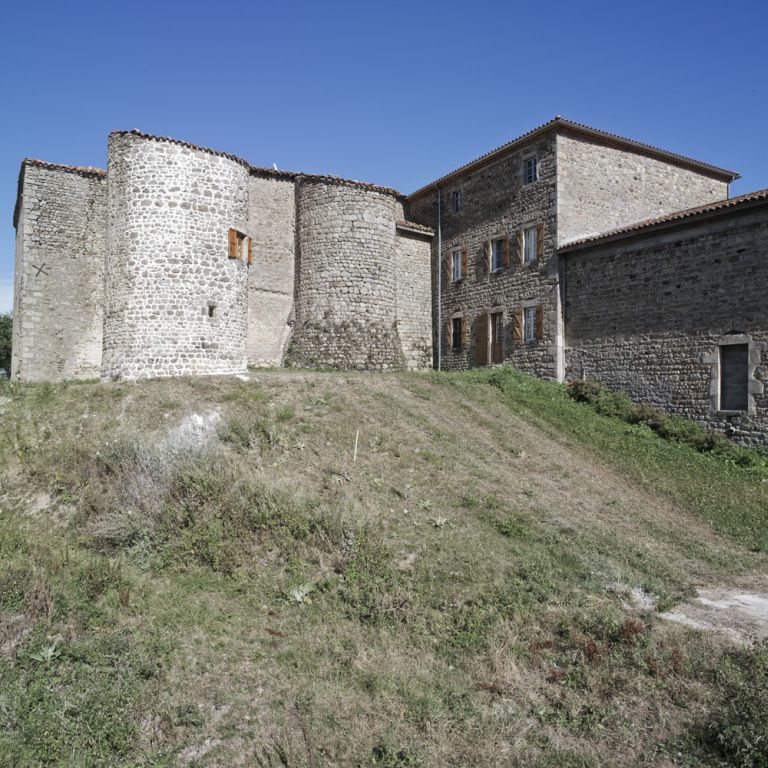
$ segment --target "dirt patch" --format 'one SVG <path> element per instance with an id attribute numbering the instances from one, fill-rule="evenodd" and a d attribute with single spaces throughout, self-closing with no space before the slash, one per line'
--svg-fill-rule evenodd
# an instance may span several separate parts
<path id="1" fill-rule="evenodd" d="M 669 611 L 659 614 L 664 619 L 702 630 L 723 633 L 739 644 L 748 644 L 752 642 L 768 639 L 768 590 L 757 592 L 738 589 L 716 589 L 698 588 L 696 597 L 688 602 L 679 604 Z"/>

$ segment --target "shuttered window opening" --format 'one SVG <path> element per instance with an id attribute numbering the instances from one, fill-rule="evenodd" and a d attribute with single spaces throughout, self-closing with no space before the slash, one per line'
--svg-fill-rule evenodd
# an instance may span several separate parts
<path id="1" fill-rule="evenodd" d="M 737 411 L 748 411 L 749 348 L 747 344 L 720 345 L 720 410 Z"/>
<path id="2" fill-rule="evenodd" d="M 231 227 L 228 233 L 228 255 L 230 259 L 243 259 L 246 252 L 246 241 L 248 241 L 247 245 L 248 251 L 248 263 L 251 264 L 253 259 L 252 254 L 252 247 L 250 239 L 243 233 Z"/>
<path id="3" fill-rule="evenodd" d="M 530 306 L 523 308 L 523 339 L 524 343 L 530 343 L 536 340 L 536 330 L 537 306 Z"/>
<path id="4" fill-rule="evenodd" d="M 454 249 L 452 252 L 452 281 L 457 282 L 461 280 L 463 276 L 462 273 L 462 249 Z"/>
<path id="5" fill-rule="evenodd" d="M 454 352 L 462 350 L 465 346 L 466 342 L 466 325 L 463 317 L 454 317 L 451 322 L 452 326 L 451 334 L 452 336 L 452 342 L 451 347 Z"/>
<path id="6" fill-rule="evenodd" d="M 491 267 L 492 271 L 497 272 L 503 270 L 505 267 L 505 261 L 508 262 L 508 246 L 505 238 L 500 238 L 492 240 L 492 248 Z"/>
<path id="7" fill-rule="evenodd" d="M 524 228 L 523 235 L 523 239 L 524 243 L 523 248 L 523 264 L 529 264 L 536 260 L 538 254 L 539 226 Z"/>
<path id="8" fill-rule="evenodd" d="M 538 160 L 536 156 L 527 158 L 523 162 L 523 180 L 526 185 L 534 182 L 538 180 Z"/>
<path id="9" fill-rule="evenodd" d="M 491 320 L 490 324 L 491 330 L 491 359 L 493 363 L 502 363 L 504 359 L 503 324 L 503 312 L 499 311 L 491 314 Z"/>

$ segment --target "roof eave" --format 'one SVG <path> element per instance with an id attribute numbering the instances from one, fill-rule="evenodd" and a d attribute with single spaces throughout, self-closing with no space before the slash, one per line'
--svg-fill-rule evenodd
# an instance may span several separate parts
<path id="1" fill-rule="evenodd" d="M 688 216 L 682 216 L 668 220 L 628 229 L 592 238 L 588 238 L 564 244 L 557 249 L 559 253 L 565 255 L 572 252 L 601 246 L 622 240 L 627 240 L 691 225 L 705 220 L 739 213 L 750 209 L 768 206 L 768 196 L 741 201 L 734 205 L 715 208 L 694 213 Z"/>

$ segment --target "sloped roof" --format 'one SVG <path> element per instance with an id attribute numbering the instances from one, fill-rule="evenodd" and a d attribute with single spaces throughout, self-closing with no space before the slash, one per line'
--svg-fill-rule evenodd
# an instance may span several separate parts
<path id="1" fill-rule="evenodd" d="M 409 201 L 422 196 L 426 191 L 451 181 L 469 171 L 480 167 L 518 149 L 528 143 L 553 130 L 561 130 L 600 140 L 642 154 L 648 155 L 667 162 L 701 172 L 719 179 L 729 182 L 739 178 L 738 172 L 725 169 L 679 154 L 566 119 L 557 115 L 551 120 L 480 156 L 408 195 Z"/>
<path id="2" fill-rule="evenodd" d="M 751 204 L 768 201 L 768 189 L 763 189 L 739 196 L 692 208 L 674 212 L 663 216 L 640 221 L 636 223 L 565 243 L 557 248 L 561 253 L 589 246 L 603 242 L 630 236 L 680 221 L 702 217 L 731 209 L 738 209 L 747 207 Z"/>

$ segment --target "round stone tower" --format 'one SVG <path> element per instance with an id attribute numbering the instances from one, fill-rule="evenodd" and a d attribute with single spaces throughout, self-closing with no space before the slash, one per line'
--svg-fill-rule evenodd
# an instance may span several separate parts
<path id="1" fill-rule="evenodd" d="M 248 210 L 248 165 L 239 159 L 169 139 L 152 137 L 134 131 L 111 133 L 109 143 L 105 334 L 102 377 L 133 379 L 175 375 L 234 373 L 246 370 L 248 241 L 246 237 Z"/>
<path id="2" fill-rule="evenodd" d="M 369 369 L 385 369 L 402 365 L 402 354 L 396 326 L 396 272 L 395 229 L 396 199 L 394 191 L 367 185 L 325 177 L 299 176 L 296 183 L 297 213 L 297 275 L 294 328 L 288 362 L 298 365 Z"/>

